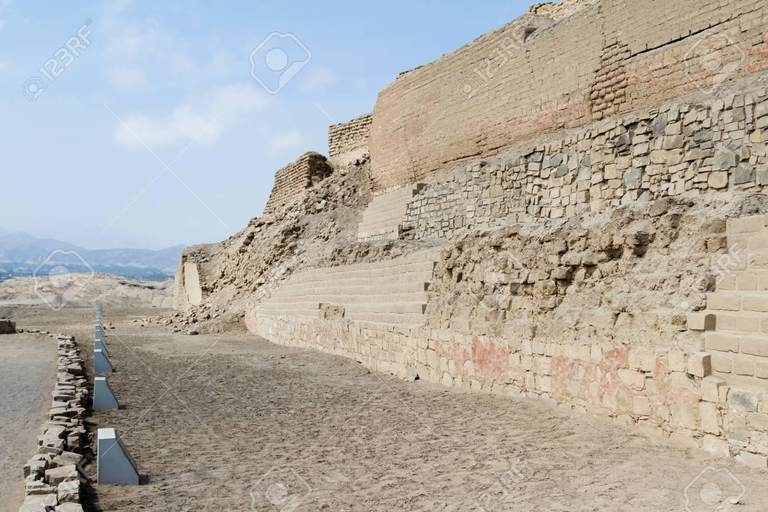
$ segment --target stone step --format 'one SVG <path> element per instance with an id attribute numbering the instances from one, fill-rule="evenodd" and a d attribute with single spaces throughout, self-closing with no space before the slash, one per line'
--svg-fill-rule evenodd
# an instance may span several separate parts
<path id="1" fill-rule="evenodd" d="M 378 222 L 365 224 L 361 223 L 358 228 L 358 234 L 367 233 L 375 233 L 385 231 L 394 231 L 399 229 L 403 222 L 403 215 L 391 219 Z"/>
<path id="2" fill-rule="evenodd" d="M 711 351 L 738 353 L 747 355 L 764 357 L 768 358 L 768 334 L 762 333 L 734 333 L 714 331 L 705 332 L 705 346 L 706 350 Z"/>
<path id="3" fill-rule="evenodd" d="M 330 285 L 321 284 L 319 285 L 292 285 L 287 283 L 273 293 L 272 297 L 285 296 L 306 296 L 318 294 L 337 295 L 387 295 L 416 294 L 424 292 L 428 290 L 429 282 L 425 281 L 421 282 L 416 281 L 404 283 L 393 283 L 383 282 L 376 285 L 371 285 L 368 281 L 365 284 L 345 283 Z"/>
<path id="4" fill-rule="evenodd" d="M 711 310 L 728 311 L 741 311 L 768 312 L 768 293 L 752 292 L 722 291 L 716 291 L 707 295 L 707 309 Z"/>
<path id="5" fill-rule="evenodd" d="M 333 299 L 329 298 L 330 302 L 309 300 L 300 302 L 290 302 L 270 301 L 262 306 L 258 311 L 268 311 L 319 310 L 321 303 L 339 307 L 344 309 L 348 314 L 357 313 L 388 313 L 411 314 L 423 314 L 426 308 L 426 303 L 414 302 L 400 302 L 392 303 L 378 302 L 371 300 L 363 302 L 351 303 L 347 303 L 333 302 Z"/>
<path id="6" fill-rule="evenodd" d="M 365 304 L 375 300 L 380 303 L 395 303 L 414 302 L 427 303 L 427 294 L 423 292 L 419 293 L 387 294 L 356 294 L 334 293 L 329 291 L 317 290 L 312 293 L 298 294 L 294 295 L 290 294 L 275 294 L 271 299 L 271 303 L 285 304 L 307 302 L 313 302 L 317 299 L 318 302 L 325 302 L 333 304 Z"/>
<path id="7" fill-rule="evenodd" d="M 739 333 L 743 332 L 764 333 L 768 334 L 768 313 L 755 312 L 749 311 L 729 311 L 707 310 L 703 313 L 715 315 L 715 330 L 718 332 L 730 332 Z"/>
<path id="8" fill-rule="evenodd" d="M 382 208 L 374 210 L 366 210 L 363 215 L 363 218 L 360 224 L 361 227 L 394 220 L 401 220 L 407 210 L 406 205 L 395 205 L 386 209 Z"/>
<path id="9" fill-rule="evenodd" d="M 320 278 L 331 276 L 335 279 L 345 279 L 351 277 L 377 277 L 406 274 L 422 272 L 433 272 L 436 262 L 432 260 L 420 261 L 394 266 L 368 267 L 363 267 L 349 266 L 348 268 L 342 267 L 334 267 L 319 269 L 312 269 L 299 272 L 295 274 L 292 278 L 297 277 L 303 280 L 309 277 Z"/>

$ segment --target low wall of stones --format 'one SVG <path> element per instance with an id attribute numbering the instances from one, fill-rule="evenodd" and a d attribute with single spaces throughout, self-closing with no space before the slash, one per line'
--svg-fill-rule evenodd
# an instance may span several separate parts
<path id="1" fill-rule="evenodd" d="M 768 405 L 762 392 L 728 387 L 723 380 L 711 375 L 711 357 L 707 354 L 674 350 L 654 352 L 630 349 L 608 343 L 570 345 L 459 334 L 448 330 L 361 327 L 347 321 L 293 316 L 287 317 L 257 317 L 249 322 L 249 329 L 273 342 L 288 346 L 307 348 L 352 359 L 375 371 L 390 373 L 405 379 L 422 379 L 447 386 L 487 391 L 498 394 L 538 398 L 576 410 L 612 417 L 619 423 L 639 428 L 647 433 L 665 436 L 723 457 L 733 456 L 746 463 L 765 469 L 768 450 Z"/>
<path id="2" fill-rule="evenodd" d="M 84 365 L 84 361 L 80 356 L 74 337 L 59 335 L 58 340 L 58 356 L 56 386 L 52 394 L 53 402 L 46 421 L 41 428 L 42 433 L 38 438 L 38 451 L 23 468 L 26 490 L 26 498 L 18 512 L 39 512 L 43 510 L 62 512 L 82 512 L 81 502 L 81 481 L 78 467 L 83 460 L 82 452 L 86 434 L 84 422 L 88 398 Z"/>
<path id="3" fill-rule="evenodd" d="M 329 127 L 328 143 L 329 145 L 329 157 L 335 163 L 345 164 L 355 159 L 360 158 L 368 152 L 368 147 L 370 132 L 370 128 L 372 121 L 372 114 L 365 114 L 354 119 L 346 123 L 337 124 Z"/>
<path id="4" fill-rule="evenodd" d="M 768 67 L 768 4 L 751 0 L 682 0 L 674 2 L 651 0 L 599 0 L 570 16 L 554 21 L 546 9 L 539 11 L 546 16 L 530 14 L 485 35 L 431 63 L 402 74 L 380 93 L 373 112 L 370 143 L 373 189 L 414 182 L 448 163 L 475 157 L 488 157 L 507 147 L 559 130 L 588 125 L 592 122 L 682 96 L 697 88 L 710 94 L 724 83 L 756 73 Z"/>
<path id="5" fill-rule="evenodd" d="M 318 153 L 308 152 L 292 163 L 277 172 L 275 176 L 275 182 L 266 206 L 264 210 L 265 214 L 271 213 L 289 202 L 310 187 L 326 178 L 332 173 L 332 169 L 328 163 L 326 157 Z"/>
<path id="6" fill-rule="evenodd" d="M 475 160 L 460 167 L 437 172 L 408 206 L 402 227 L 410 239 L 449 237 L 460 230 L 506 225 L 542 218 L 563 218 L 631 203 L 671 196 L 694 197 L 705 193 L 732 190 L 763 191 L 768 183 L 768 93 L 762 77 L 740 82 L 715 94 L 643 110 L 556 136 L 544 138 L 509 150 L 485 161 Z"/>

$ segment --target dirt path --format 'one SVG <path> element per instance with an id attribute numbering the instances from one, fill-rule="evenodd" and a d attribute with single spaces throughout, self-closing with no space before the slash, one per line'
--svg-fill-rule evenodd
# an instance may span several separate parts
<path id="1" fill-rule="evenodd" d="M 0 336 L 0 512 L 17 512 L 24 497 L 24 481 L 22 473 L 22 466 L 36 451 L 36 437 L 39 433 L 39 428 L 51 403 L 51 392 L 54 386 L 56 366 L 56 342 L 51 338 L 25 334 Z"/>
<path id="2" fill-rule="evenodd" d="M 115 427 L 138 464 L 147 484 L 138 487 L 96 486 L 87 493 L 86 510 L 121 511 L 326 511 L 330 512 L 397 511 L 660 511 L 685 510 L 685 488 L 709 467 L 689 491 L 691 511 L 713 511 L 716 506 L 701 502 L 717 496 L 718 484 L 725 497 L 746 492 L 734 512 L 763 511 L 768 500 L 767 474 L 730 461 L 715 459 L 613 424 L 609 420 L 563 410 L 537 400 L 507 398 L 443 388 L 419 382 L 408 383 L 367 371 L 355 362 L 309 351 L 283 348 L 247 335 L 207 336 L 176 336 L 129 321 L 143 314 L 126 311 L 105 311 L 108 319 L 116 320 L 108 346 L 118 372 L 108 378 L 124 410 L 95 413 L 91 419 L 99 427 Z"/>

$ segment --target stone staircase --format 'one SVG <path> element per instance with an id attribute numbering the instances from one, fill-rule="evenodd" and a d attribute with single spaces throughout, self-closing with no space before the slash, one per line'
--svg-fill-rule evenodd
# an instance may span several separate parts
<path id="1" fill-rule="evenodd" d="M 300 316 L 376 324 L 411 326 L 423 324 L 427 302 L 427 289 L 433 277 L 433 271 L 440 249 L 429 249 L 404 257 L 373 263 L 356 264 L 327 268 L 312 268 L 293 274 L 256 312 L 256 316 Z"/>
<path id="2" fill-rule="evenodd" d="M 401 227 L 406 211 L 408 202 L 415 196 L 424 184 L 417 184 L 400 187 L 375 196 L 364 212 L 362 220 L 358 227 L 358 237 L 359 241 L 374 240 L 388 240 L 400 238 Z"/>
<path id="3" fill-rule="evenodd" d="M 707 295 L 707 309 L 703 314 L 707 324 L 705 335 L 706 350 L 711 354 L 713 374 L 723 378 L 730 384 L 768 389 L 768 227 L 768 215 L 729 220 L 727 227 L 729 254 L 719 259 L 715 266 L 719 275 L 716 291 Z"/>

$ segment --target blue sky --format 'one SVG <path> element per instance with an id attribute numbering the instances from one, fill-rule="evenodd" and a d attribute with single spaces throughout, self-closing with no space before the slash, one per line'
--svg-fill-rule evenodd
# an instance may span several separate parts
<path id="1" fill-rule="evenodd" d="M 90 248 L 119 247 L 151 248 L 221 241 L 244 227 L 252 217 L 260 215 L 272 186 L 275 171 L 309 149 L 327 154 L 327 127 L 372 110 L 378 93 L 402 71 L 424 64 L 521 15 L 530 3 L 525 1 L 409 1 L 370 2 L 156 1 L 71 2 L 0 0 L 0 151 L 1 176 L 0 229 L 7 231 L 26 231 L 36 236 L 58 238 Z M 277 94 L 270 94 L 251 76 L 249 56 L 273 32 L 293 34 L 299 42 L 287 54 L 292 61 L 299 60 L 304 46 L 312 57 Z M 261 51 L 276 46 L 271 38 Z"/>

